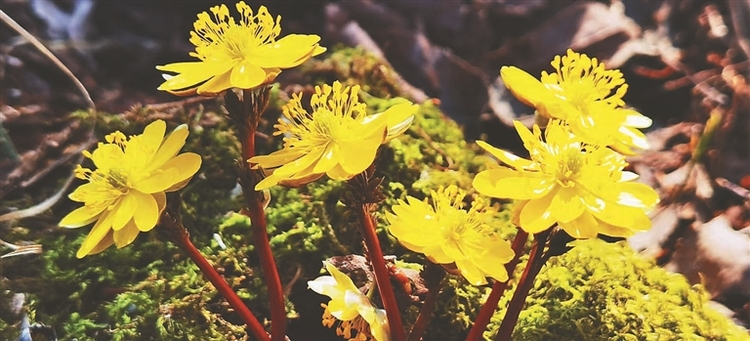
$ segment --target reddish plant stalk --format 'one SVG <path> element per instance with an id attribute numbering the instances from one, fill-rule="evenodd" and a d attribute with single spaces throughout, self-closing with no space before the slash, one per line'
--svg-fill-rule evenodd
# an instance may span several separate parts
<path id="1" fill-rule="evenodd" d="M 267 341 L 271 340 L 267 332 L 245 304 L 238 296 L 225 280 L 208 261 L 194 245 L 191 241 L 187 233 L 180 233 L 178 239 L 178 245 L 185 250 L 193 262 L 198 266 L 201 271 L 209 280 L 245 323 L 247 328 L 258 340 Z M 169 221 L 169 219 L 163 219 L 162 221 Z M 185 230 L 181 226 L 179 228 Z"/>
<path id="2" fill-rule="evenodd" d="M 524 305 L 529 292 L 544 263 L 543 250 L 547 242 L 551 230 L 547 230 L 536 235 L 529 257 L 529 259 L 516 289 L 494 340 L 497 341 L 510 341 L 512 333 L 517 323 L 520 312 Z"/>
<path id="3" fill-rule="evenodd" d="M 396 301 L 394 291 L 391 283 L 389 274 L 376 231 L 376 227 L 367 205 L 361 205 L 357 210 L 359 220 L 362 224 L 362 232 L 371 264 L 375 274 L 375 278 L 384 307 L 387 313 L 387 317 L 390 327 L 392 340 L 406 340 L 405 331 L 401 320 L 399 308 Z"/>
<path id="4" fill-rule="evenodd" d="M 477 341 L 482 339 L 482 335 L 497 307 L 499 302 L 507 288 L 508 284 L 519 261 L 523 253 L 524 247 L 528 237 L 528 233 L 519 228 L 512 244 L 512 248 L 515 254 L 514 257 L 505 267 L 509 277 L 509 280 L 503 282 L 497 281 L 494 283 L 489 296 L 483 305 L 465 341 Z"/>
<path id="5" fill-rule="evenodd" d="M 240 160 L 239 177 L 247 207 L 241 212 L 250 218 L 253 233 L 254 245 L 258 253 L 265 282 L 267 286 L 271 315 L 271 335 L 272 341 L 284 341 L 286 337 L 286 312 L 282 286 L 268 237 L 263 194 L 254 190 L 255 186 L 259 180 L 259 175 L 251 169 L 247 161 L 255 155 L 255 136 L 259 118 L 268 106 L 270 86 L 258 90 L 249 89 L 243 90 L 243 95 L 240 101 L 232 94 L 227 93 L 227 109 L 237 128 L 242 147 L 242 159 Z"/>
<path id="6" fill-rule="evenodd" d="M 433 311 L 436 306 L 437 298 L 440 291 L 438 286 L 431 288 L 424 301 L 418 317 L 408 335 L 408 341 L 420 341 L 432 316 Z"/>

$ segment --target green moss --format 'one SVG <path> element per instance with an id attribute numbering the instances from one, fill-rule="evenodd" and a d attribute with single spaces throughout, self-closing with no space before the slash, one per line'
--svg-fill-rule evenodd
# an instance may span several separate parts
<path id="1" fill-rule="evenodd" d="M 518 325 L 513 336 L 515 341 L 570 340 L 727 340 L 750 340 L 749 334 L 709 307 L 707 293 L 699 286 L 690 286 L 682 275 L 669 273 L 634 253 L 625 242 L 609 244 L 600 240 L 578 241 L 577 246 L 565 255 L 551 259 L 539 275 L 520 315 Z M 506 309 L 502 308 L 493 317 L 492 326 L 485 336 L 493 335 Z M 506 307 L 509 296 L 501 300 L 500 307 Z"/>

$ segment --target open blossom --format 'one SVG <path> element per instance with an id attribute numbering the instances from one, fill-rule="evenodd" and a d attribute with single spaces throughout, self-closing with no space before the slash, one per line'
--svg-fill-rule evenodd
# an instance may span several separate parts
<path id="1" fill-rule="evenodd" d="M 584 143 L 609 146 L 623 153 L 632 154 L 632 147 L 647 149 L 648 145 L 645 135 L 636 128 L 648 128 L 652 123 L 650 119 L 634 110 L 625 108 L 623 99 L 628 87 L 620 71 L 616 69 L 608 70 L 597 59 L 568 50 L 565 56 L 556 56 L 551 64 L 555 70 L 552 74 L 543 71 L 540 81 L 524 71 L 513 66 L 506 66 L 501 69 L 501 77 L 510 91 L 521 101 L 536 108 L 538 113 L 544 117 L 563 120 L 570 126 L 572 132 L 580 137 Z"/>
<path id="2" fill-rule="evenodd" d="M 342 322 L 340 329 L 347 338 L 352 338 L 352 329 L 357 332 L 357 340 L 366 340 L 370 336 L 377 341 L 390 341 L 390 331 L 385 310 L 376 308 L 366 296 L 356 286 L 351 279 L 330 263 L 324 261 L 324 266 L 331 276 L 322 276 L 312 281 L 308 281 L 308 285 L 313 291 L 331 298 L 325 309 L 323 324 L 330 327 L 333 323 L 330 316 Z"/>
<path id="3" fill-rule="evenodd" d="M 96 167 L 93 171 L 78 165 L 75 176 L 88 182 L 80 186 L 69 195 L 70 200 L 84 203 L 83 207 L 78 208 L 67 215 L 60 221 L 59 226 L 72 228 L 84 226 L 96 222 L 77 253 L 78 258 L 101 252 L 114 243 L 119 248 L 132 243 L 139 233 L 149 231 L 155 227 L 166 204 L 166 192 L 176 191 L 185 186 L 201 165 L 200 155 L 193 153 L 177 154 L 183 146 L 188 134 L 187 125 L 181 125 L 165 138 L 166 123 L 162 120 L 157 120 L 146 127 L 143 134 L 129 137 L 118 131 L 106 136 L 106 143 L 100 143 L 92 153 L 84 152 L 85 156 L 91 159 Z"/>
<path id="4" fill-rule="evenodd" d="M 374 161 L 378 147 L 403 133 L 410 125 L 418 107 L 407 101 L 394 105 L 382 113 L 366 115 L 366 105 L 358 100 L 359 86 L 347 87 L 337 81 L 332 85 L 317 86 L 310 102 L 312 113 L 303 108 L 301 94 L 295 94 L 290 102 L 283 107 L 283 114 L 276 125 L 274 135 L 284 135 L 284 148 L 269 155 L 255 156 L 248 161 L 256 168 L 261 168 L 272 173 L 256 185 L 256 190 L 263 190 L 280 183 L 289 186 L 297 186 L 317 180 L 324 174 L 335 180 L 347 180 L 367 169 Z"/>
<path id="5" fill-rule="evenodd" d="M 206 12 L 199 13 L 189 41 L 196 46 L 195 52 L 191 52 L 190 56 L 200 59 L 200 61 L 174 63 L 156 67 L 159 70 L 178 74 L 169 78 L 158 88 L 179 95 L 190 95 L 195 94 L 211 96 L 233 87 L 244 89 L 252 89 L 272 82 L 282 69 L 291 68 L 299 65 L 311 57 L 323 53 L 326 49 L 318 45 L 320 38 L 316 35 L 291 34 L 277 40 L 281 30 L 279 15 L 275 21 L 266 8 L 262 5 L 256 14 L 243 0 L 235 5 L 242 18 L 238 21 L 231 16 L 226 5 L 210 7 L 211 15 Z"/>
<path id="6" fill-rule="evenodd" d="M 530 154 L 530 160 L 519 157 L 480 141 L 476 142 L 510 168 L 500 167 L 480 172 L 473 181 L 473 186 L 478 192 L 491 197 L 522 200 L 515 212 L 515 221 L 523 229 L 530 233 L 539 233 L 556 223 L 574 238 L 594 238 L 599 233 L 611 236 L 628 236 L 637 231 L 649 229 L 652 224 L 646 214 L 658 201 L 658 194 L 649 186 L 631 181 L 638 177 L 634 174 L 623 170 L 627 164 L 622 155 L 608 148 L 588 145 L 580 141 L 577 136 L 571 133 L 569 127 L 556 120 L 551 120 L 543 137 L 540 128 L 535 124 L 533 133 L 517 121 L 513 123 Z"/>
<path id="7" fill-rule="evenodd" d="M 411 196 L 407 197 L 407 202 L 400 200 L 398 205 L 392 207 L 393 213 L 387 213 L 387 218 L 390 224 L 389 231 L 407 248 L 413 251 L 422 253 L 434 263 L 447 265 L 454 263 L 462 275 L 471 283 L 475 285 L 487 284 L 486 276 L 502 282 L 509 278 L 504 265 L 513 259 L 514 253 L 509 244 L 498 236 L 489 225 L 496 211 L 480 199 L 474 200 L 469 211 L 462 209 L 465 193 L 454 185 L 431 192 L 432 205 Z"/>

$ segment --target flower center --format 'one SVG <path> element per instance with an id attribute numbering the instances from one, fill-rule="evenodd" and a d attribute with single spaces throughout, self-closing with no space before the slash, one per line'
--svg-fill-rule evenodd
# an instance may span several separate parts
<path id="1" fill-rule="evenodd" d="M 612 106 L 624 106 L 622 98 L 627 90 L 627 85 L 619 70 L 607 70 L 604 65 L 595 58 L 590 58 L 584 54 L 574 53 L 570 49 L 565 57 L 556 56 L 551 64 L 557 72 L 550 74 L 542 72 L 542 83 L 562 100 L 570 102 L 573 106 L 583 111 L 590 104 L 596 101 L 603 101 Z"/>
<path id="2" fill-rule="evenodd" d="M 359 102 L 357 94 L 359 90 L 359 86 L 349 87 L 342 87 L 340 83 L 336 82 L 333 87 L 326 85 L 322 88 L 316 86 L 316 92 L 311 98 L 312 113 L 308 113 L 301 105 L 301 95 L 295 94 L 288 104 L 283 107 L 283 114 L 286 120 L 281 120 L 277 126 L 278 130 L 275 134 L 290 134 L 285 140 L 287 147 L 293 146 L 299 148 L 318 146 L 328 143 L 346 140 L 352 132 L 350 128 L 365 118 L 365 104 Z"/>
<path id="3" fill-rule="evenodd" d="M 556 177 L 559 184 L 564 187 L 573 187 L 585 162 L 581 150 L 573 148 L 566 148 L 562 152 L 562 154 L 558 162 L 557 176 Z"/>
<path id="4" fill-rule="evenodd" d="M 205 60 L 221 61 L 226 59 L 243 60 L 256 47 L 274 42 L 276 37 L 280 34 L 280 17 L 277 17 L 275 22 L 265 7 L 261 6 L 257 14 L 253 15 L 253 10 L 242 1 L 236 5 L 237 11 L 242 15 L 239 24 L 230 15 L 226 5 L 215 6 L 210 9 L 212 16 L 205 12 L 200 13 L 192 31 L 190 40 L 196 47 L 196 52 L 190 55 Z"/>

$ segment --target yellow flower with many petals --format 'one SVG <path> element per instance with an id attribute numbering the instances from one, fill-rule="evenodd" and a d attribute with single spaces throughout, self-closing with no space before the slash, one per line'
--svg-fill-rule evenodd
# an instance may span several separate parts
<path id="1" fill-rule="evenodd" d="M 608 148 L 590 145 L 581 142 L 576 135 L 572 134 L 569 127 L 556 120 L 551 120 L 543 138 L 539 127 L 535 124 L 533 134 L 519 122 L 513 122 L 530 155 L 530 160 L 521 158 L 477 140 L 480 146 L 511 168 L 501 167 L 480 172 L 473 181 L 474 188 L 482 194 L 493 197 L 522 200 L 515 212 L 515 222 L 523 229 L 530 233 L 540 233 L 556 223 L 574 238 L 594 238 L 599 233 L 611 236 L 628 236 L 636 231 L 649 229 L 651 222 L 646 214 L 658 201 L 658 195 L 652 188 L 644 184 L 632 182 L 638 176 L 622 169 L 627 165 L 622 155 Z"/>
<path id="2" fill-rule="evenodd" d="M 251 89 L 272 82 L 282 69 L 291 68 L 299 65 L 311 57 L 323 53 L 326 49 L 318 45 L 320 37 L 316 35 L 308 35 L 292 34 L 276 40 L 280 33 L 280 15 L 274 20 L 265 7 L 261 6 L 256 14 L 243 0 L 236 4 L 237 11 L 242 15 L 238 22 L 230 14 L 226 5 L 210 7 L 211 15 L 206 12 L 200 13 L 192 31 L 190 41 L 197 48 L 189 55 L 202 60 L 195 62 L 183 62 L 157 66 L 159 70 L 178 74 L 169 78 L 158 88 L 179 95 L 191 95 L 195 93 L 211 96 L 233 87 L 244 89 Z"/>
<path id="3" fill-rule="evenodd" d="M 351 279 L 328 262 L 324 262 L 325 269 L 333 276 L 322 276 L 312 281 L 308 281 L 308 285 L 313 291 L 332 298 L 325 308 L 323 323 L 329 327 L 333 325 L 329 315 L 342 322 L 341 330 L 346 333 L 341 335 L 352 338 L 352 329 L 357 331 L 358 340 L 367 340 L 369 335 L 377 341 L 390 341 L 390 331 L 385 310 L 376 308 L 367 297 L 356 286 Z"/>
<path id="4" fill-rule="evenodd" d="M 284 148 L 269 155 L 255 156 L 248 161 L 255 167 L 273 171 L 269 176 L 256 185 L 256 190 L 263 190 L 280 183 L 289 186 L 297 186 L 317 180 L 324 174 L 335 180 L 347 180 L 367 169 L 374 161 L 378 147 L 382 144 L 402 134 L 410 125 L 418 107 L 407 101 L 394 105 L 384 112 L 373 115 L 366 115 L 366 105 L 358 100 L 359 86 L 345 87 L 338 81 L 332 85 L 317 86 L 310 102 L 312 113 L 308 113 L 303 107 L 301 101 L 301 94 L 295 94 L 290 102 L 283 107 L 283 115 L 275 126 L 277 130 L 274 135 L 284 135 Z"/>
<path id="5" fill-rule="evenodd" d="M 623 153 L 632 154 L 632 147 L 647 149 L 648 145 L 645 135 L 636 128 L 648 128 L 652 123 L 650 119 L 634 110 L 625 108 L 623 99 L 628 87 L 620 71 L 616 69 L 608 70 L 597 59 L 568 50 L 567 55 L 555 57 L 551 64 L 556 72 L 549 74 L 543 70 L 540 81 L 522 70 L 511 66 L 506 66 L 501 69 L 501 77 L 510 91 L 521 101 L 536 108 L 539 114 L 548 118 L 564 120 L 569 124 L 573 133 L 579 136 L 585 143 L 609 146 Z"/>
<path id="6" fill-rule="evenodd" d="M 92 153 L 84 152 L 84 155 L 91 159 L 96 167 L 93 171 L 78 165 L 75 176 L 88 182 L 80 186 L 69 195 L 71 200 L 84 203 L 83 207 L 78 208 L 67 215 L 60 221 L 59 226 L 73 228 L 96 222 L 77 253 L 78 258 L 101 252 L 114 243 L 119 248 L 132 243 L 139 233 L 149 231 L 155 227 L 166 204 L 166 192 L 176 191 L 185 186 L 201 165 L 200 155 L 193 153 L 177 154 L 183 146 L 188 134 L 187 125 L 181 125 L 165 138 L 166 123 L 160 119 L 146 126 L 143 134 L 129 137 L 118 131 L 106 136 L 107 143 L 100 143 Z"/>
<path id="7" fill-rule="evenodd" d="M 471 208 L 467 211 L 462 209 L 465 192 L 453 185 L 446 188 L 431 192 L 432 205 L 411 196 L 407 197 L 407 203 L 399 199 L 399 204 L 392 207 L 393 213 L 387 213 L 387 218 L 390 224 L 389 230 L 407 249 L 425 254 L 432 262 L 446 265 L 454 263 L 462 275 L 471 283 L 475 285 L 487 284 L 486 277 L 491 277 L 499 281 L 507 281 L 508 275 L 504 265 L 513 259 L 514 253 L 509 244 L 497 236 L 489 224 L 496 212 L 493 208 L 487 206 L 485 202 L 478 198 L 473 201 Z"/>

